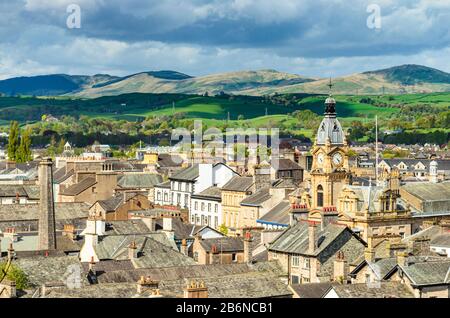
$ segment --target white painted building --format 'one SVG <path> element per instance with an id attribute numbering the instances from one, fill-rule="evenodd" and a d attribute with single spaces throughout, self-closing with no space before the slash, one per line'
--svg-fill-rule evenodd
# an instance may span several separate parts
<path id="1" fill-rule="evenodd" d="M 222 224 L 222 216 L 221 193 L 221 188 L 213 186 L 197 194 L 193 194 L 191 198 L 190 223 L 197 225 L 207 225 L 216 229 Z"/>
<path id="2" fill-rule="evenodd" d="M 171 205 L 172 203 L 171 190 L 171 186 L 170 181 L 167 181 L 162 183 L 154 186 L 154 202 L 155 204 L 164 205 Z"/>
<path id="3" fill-rule="evenodd" d="M 167 185 L 162 184 L 155 186 L 155 204 L 167 204 L 165 200 L 166 197 L 170 199 L 172 205 L 191 210 L 191 195 L 198 194 L 211 187 L 218 187 L 220 188 L 228 182 L 233 177 L 238 174 L 222 162 L 215 164 L 195 164 L 180 171 L 169 177 L 170 185 L 170 194 L 167 189 Z"/>

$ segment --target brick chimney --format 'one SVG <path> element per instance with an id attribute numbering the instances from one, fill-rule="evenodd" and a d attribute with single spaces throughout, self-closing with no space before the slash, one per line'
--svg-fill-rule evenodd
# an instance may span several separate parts
<path id="1" fill-rule="evenodd" d="M 158 290 L 159 285 L 159 281 L 155 281 L 148 277 L 141 276 L 138 282 L 137 283 L 137 292 L 138 294 L 142 294 L 148 291 L 152 291 L 153 296 L 155 294 L 154 291 L 159 295 L 159 288 Z"/>
<path id="2" fill-rule="evenodd" d="M 132 241 L 128 248 L 128 254 L 129 260 L 133 260 L 137 258 L 138 258 L 138 251 L 137 246 L 135 241 Z"/>
<path id="3" fill-rule="evenodd" d="M 246 231 L 244 237 L 244 243 L 243 241 L 244 247 L 244 263 L 251 263 L 252 261 L 252 254 L 251 243 L 253 240 L 250 232 Z"/>
<path id="4" fill-rule="evenodd" d="M 290 217 L 290 226 L 294 226 L 298 221 L 299 220 L 304 220 L 308 218 L 308 212 L 309 214 L 308 208 L 306 204 L 294 203 L 291 204 L 291 209 L 289 213 Z"/>
<path id="5" fill-rule="evenodd" d="M 97 272 L 95 268 L 95 265 L 96 263 L 93 255 L 88 265 L 89 267 L 87 278 L 91 285 L 92 284 L 96 284 L 98 283 L 97 276 Z"/>
<path id="6" fill-rule="evenodd" d="M 317 226 L 315 222 L 308 222 L 308 253 L 312 255 L 317 248 L 316 231 Z"/>
<path id="7" fill-rule="evenodd" d="M 182 239 L 181 245 L 180 252 L 185 255 L 188 256 L 188 248 L 186 239 Z"/>
<path id="8" fill-rule="evenodd" d="M 43 250 L 47 251 L 56 249 L 56 233 L 55 216 L 53 194 L 53 183 L 52 162 L 52 158 L 44 158 L 39 164 L 39 174 L 40 196 L 39 219 L 39 250 Z"/>
<path id="9" fill-rule="evenodd" d="M 90 261 L 89 264 L 89 272 L 93 274 L 92 275 L 96 276 L 96 272 L 95 265 L 96 264 L 93 256 L 92 256 Z"/>
<path id="10" fill-rule="evenodd" d="M 14 243 L 18 242 L 19 238 L 19 236 L 16 232 L 15 228 L 11 227 L 9 228 L 7 228 L 3 235 L 4 238 L 8 238 Z"/>
<path id="11" fill-rule="evenodd" d="M 75 241 L 77 240 L 77 234 L 75 228 L 76 227 L 72 224 L 64 224 L 63 235 L 64 236 L 68 237 L 70 240 Z"/>
<path id="12" fill-rule="evenodd" d="M 191 283 L 186 286 L 184 290 L 184 298 L 208 298 L 208 289 L 205 285 L 203 281 L 199 282 L 191 281 Z"/>
<path id="13" fill-rule="evenodd" d="M 321 213 L 321 228 L 322 230 L 330 224 L 338 221 L 338 213 L 336 207 L 323 207 L 323 209 Z"/>
<path id="14" fill-rule="evenodd" d="M 339 251 L 336 256 L 335 260 L 334 261 L 333 280 L 336 281 L 341 282 L 344 284 L 348 283 L 347 282 L 347 277 L 349 270 L 348 264 L 346 260 L 345 261 L 345 256 L 343 252 Z"/>

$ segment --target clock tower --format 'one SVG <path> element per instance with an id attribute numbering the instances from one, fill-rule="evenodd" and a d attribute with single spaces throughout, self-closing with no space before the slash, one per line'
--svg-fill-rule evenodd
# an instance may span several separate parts
<path id="1" fill-rule="evenodd" d="M 310 185 L 310 209 L 319 209 L 326 207 L 336 206 L 338 196 L 343 186 L 349 184 L 351 176 L 349 166 L 348 153 L 349 147 L 342 127 L 336 116 L 336 102 L 331 93 L 325 102 L 325 110 L 324 117 L 319 127 L 314 144 L 311 151 L 313 156 Z"/>

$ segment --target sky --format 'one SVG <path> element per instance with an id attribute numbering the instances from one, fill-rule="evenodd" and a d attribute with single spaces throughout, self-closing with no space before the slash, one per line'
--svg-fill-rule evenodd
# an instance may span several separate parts
<path id="1" fill-rule="evenodd" d="M 21 76 L 59 73 L 92 75 L 101 73 L 122 76 L 150 70 L 173 70 L 196 76 L 242 70 L 270 69 L 312 77 L 333 77 L 405 64 L 420 64 L 450 72 L 450 0 L 210 0 L 0 0 L 0 79 Z"/>

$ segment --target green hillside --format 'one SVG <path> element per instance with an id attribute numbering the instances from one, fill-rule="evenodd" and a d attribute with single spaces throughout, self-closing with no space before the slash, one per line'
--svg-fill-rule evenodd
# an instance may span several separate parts
<path id="1" fill-rule="evenodd" d="M 75 116 L 84 115 L 91 117 L 97 117 L 135 121 L 152 115 L 157 116 L 169 116 L 182 113 L 184 117 L 225 120 L 229 115 L 232 120 L 240 118 L 249 119 L 256 118 L 267 115 L 275 115 L 288 114 L 298 110 L 310 110 L 319 115 L 323 113 L 323 105 L 326 97 L 322 95 L 310 95 L 306 94 L 286 95 L 271 97 L 235 96 L 215 96 L 209 97 L 192 95 L 172 94 L 143 94 L 136 93 L 117 96 L 102 97 L 95 99 L 41 98 L 25 97 L 0 97 L 0 120 L 17 120 L 21 122 L 40 120 L 43 114 L 51 114 L 57 117 L 65 115 Z M 387 103 L 388 107 L 379 107 L 373 104 L 361 102 L 362 96 L 335 96 L 338 102 L 337 109 L 339 117 L 358 118 L 374 117 L 376 115 L 388 117 L 399 111 L 397 103 L 436 103 L 444 107 L 450 105 L 450 93 L 446 94 L 434 94 L 411 96 L 406 95 L 394 96 L 389 100 L 384 97 L 378 100 Z"/>

